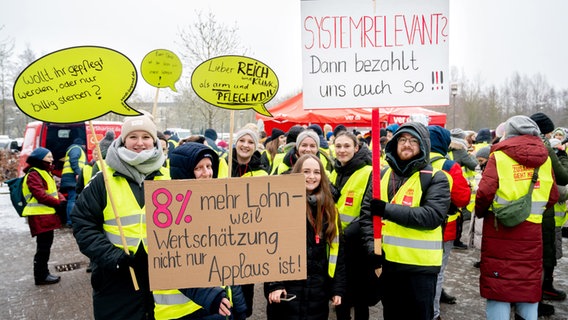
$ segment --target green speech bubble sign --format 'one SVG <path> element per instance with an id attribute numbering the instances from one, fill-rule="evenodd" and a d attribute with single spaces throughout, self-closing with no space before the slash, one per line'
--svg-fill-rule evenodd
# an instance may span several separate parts
<path id="1" fill-rule="evenodd" d="M 126 116 L 141 114 L 129 106 L 125 102 L 132 93 L 137 83 L 137 73 L 134 65 L 126 56 L 112 49 L 94 46 L 82 46 L 63 49 L 44 56 L 30 64 L 17 78 L 13 88 L 14 101 L 20 110 L 30 117 L 41 121 L 57 123 L 70 123 L 90 120 L 111 112 Z"/>
<path id="2" fill-rule="evenodd" d="M 158 49 L 150 52 L 143 59 L 141 65 L 141 72 L 142 76 L 147 83 L 155 87 L 160 88 L 170 87 L 174 92 L 178 91 L 175 87 L 175 82 L 177 82 L 181 76 L 182 72 L 182 64 L 178 56 L 174 53 L 168 50 L 162 49 Z"/>
<path id="3" fill-rule="evenodd" d="M 228 56 L 216 57 L 208 60 L 199 65 L 194 71 L 192 75 L 191 82 L 193 88 L 197 95 L 210 104 L 226 109 L 239 110 L 248 109 L 252 108 L 258 113 L 266 116 L 273 117 L 264 105 L 276 95 L 279 86 L 276 74 L 266 65 L 258 60 L 243 56 Z"/>

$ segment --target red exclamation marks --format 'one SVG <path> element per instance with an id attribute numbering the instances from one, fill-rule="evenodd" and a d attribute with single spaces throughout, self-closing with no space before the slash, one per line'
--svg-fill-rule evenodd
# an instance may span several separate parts
<path id="1" fill-rule="evenodd" d="M 433 71 L 432 74 L 432 90 L 443 90 L 443 71 Z"/>

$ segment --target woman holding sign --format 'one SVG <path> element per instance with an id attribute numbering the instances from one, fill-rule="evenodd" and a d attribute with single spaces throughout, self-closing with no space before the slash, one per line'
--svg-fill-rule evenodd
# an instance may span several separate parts
<path id="1" fill-rule="evenodd" d="M 316 155 L 308 154 L 300 157 L 293 168 L 292 173 L 303 173 L 305 177 L 307 203 L 306 207 L 307 255 L 307 279 L 275 282 L 268 282 L 264 284 L 264 291 L 268 301 L 267 310 L 267 319 L 271 320 L 280 319 L 300 319 L 327 320 L 329 316 L 329 300 L 335 306 L 340 305 L 345 294 L 346 284 L 342 242 L 340 235 L 340 224 L 339 217 L 330 188 L 330 183 L 325 173 L 325 169 L 320 159 Z"/>
<path id="2" fill-rule="evenodd" d="M 155 303 L 155 320 L 179 319 L 233 319 L 242 320 L 246 319 L 246 304 L 240 286 L 232 286 L 230 287 L 220 287 L 171 290 L 157 290 L 153 292 Z M 186 142 L 175 148 L 170 156 L 170 174 L 172 179 L 209 179 L 218 178 L 219 156 L 213 149 L 201 143 L 193 142 Z M 228 315 L 231 318 L 223 318 Z"/>
<path id="3" fill-rule="evenodd" d="M 261 160 L 261 154 L 257 149 L 259 138 L 256 132 L 248 128 L 243 128 L 236 133 L 235 141 L 236 141 L 235 145 L 232 151 L 232 160 L 231 173 L 230 177 L 243 177 L 264 176 L 268 175 L 267 169 L 263 164 Z M 254 284 L 241 285 L 247 305 L 247 317 L 252 316 L 254 293 Z M 227 172 L 223 173 L 220 173 L 220 177 L 227 177 Z"/>
<path id="4" fill-rule="evenodd" d="M 169 172 L 162 166 L 165 159 L 157 137 L 157 129 L 151 117 L 146 115 L 125 118 L 119 138 L 113 141 L 109 148 L 105 159 L 106 165 L 90 182 L 83 190 L 71 214 L 74 234 L 81 252 L 91 259 L 92 265 L 91 283 L 93 288 L 93 306 L 95 319 L 154 319 L 154 301 L 149 285 L 144 196 L 144 180 L 169 180 Z M 130 269 L 133 269 L 139 289 L 135 289 Z M 125 253 L 121 236 L 126 238 L 129 254 Z"/>

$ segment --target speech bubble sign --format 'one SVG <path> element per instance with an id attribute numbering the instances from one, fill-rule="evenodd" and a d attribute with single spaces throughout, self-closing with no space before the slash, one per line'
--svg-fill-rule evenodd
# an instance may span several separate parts
<path id="1" fill-rule="evenodd" d="M 199 97 L 211 104 L 222 108 L 236 110 L 253 109 L 258 113 L 266 116 L 273 117 L 264 105 L 276 95 L 279 86 L 277 77 L 273 70 L 263 63 L 255 59 L 243 56 L 236 56 L 228 55 L 213 58 L 206 61 L 199 65 L 192 74 L 191 83 L 194 90 Z"/>
<path id="2" fill-rule="evenodd" d="M 53 52 L 38 59 L 28 66 L 17 78 L 13 88 L 14 101 L 21 111 L 32 118 L 42 121 L 57 123 L 70 123 L 90 120 L 111 112 L 126 116 L 139 115 L 139 112 L 127 105 L 126 101 L 133 91 L 137 82 L 137 75 L 135 66 L 124 54 L 108 48 L 93 46 L 81 46 L 68 48 Z"/>
<path id="3" fill-rule="evenodd" d="M 141 72 L 142 76 L 147 83 L 155 87 L 160 88 L 170 87 L 176 93 L 175 83 L 180 79 L 182 72 L 182 64 L 178 56 L 171 51 L 164 49 L 156 49 L 147 54 L 143 59 L 141 65 Z"/>

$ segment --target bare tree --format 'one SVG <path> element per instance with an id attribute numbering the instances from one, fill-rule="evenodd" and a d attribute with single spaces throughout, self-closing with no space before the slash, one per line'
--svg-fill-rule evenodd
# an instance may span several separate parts
<path id="1" fill-rule="evenodd" d="M 10 59 L 12 55 L 14 47 L 14 43 L 13 39 L 6 38 L 6 39 L 0 41 L 0 89 L 1 101 L 2 117 L 1 130 L 2 134 L 6 134 L 6 122 L 8 118 L 6 113 L 7 99 L 10 94 L 11 83 L 10 82 L 12 71 L 9 66 L 10 66 Z M 0 32 L 4 27 L 5 26 L 0 26 Z"/>
<path id="2" fill-rule="evenodd" d="M 218 21 L 212 12 L 205 13 L 197 12 L 197 20 L 192 24 L 179 32 L 180 40 L 180 54 L 185 70 L 191 70 L 191 72 L 184 72 L 184 76 L 180 82 L 180 94 L 176 100 L 177 105 L 175 109 L 167 113 L 169 124 L 174 122 L 169 119 L 176 120 L 182 126 L 201 132 L 208 128 L 222 128 L 229 120 L 229 110 L 216 107 L 209 104 L 197 97 L 191 85 L 190 75 L 197 66 L 207 60 L 220 55 L 246 55 L 248 50 L 242 45 L 242 41 L 238 35 L 238 28 L 235 23 L 232 27 Z M 238 114 L 242 116 L 251 115 L 254 119 L 254 112 L 247 111 Z"/>

